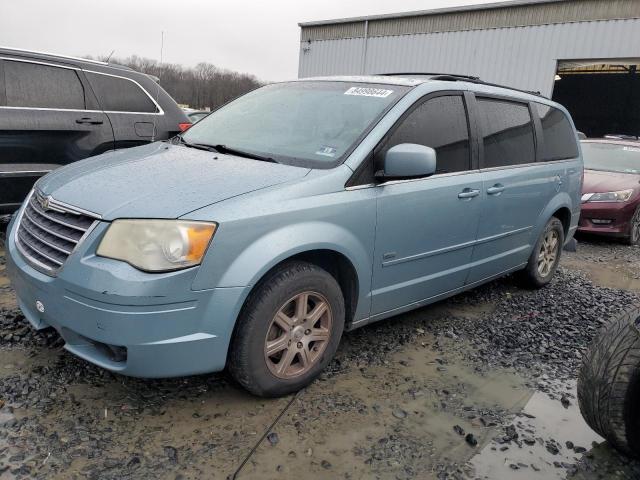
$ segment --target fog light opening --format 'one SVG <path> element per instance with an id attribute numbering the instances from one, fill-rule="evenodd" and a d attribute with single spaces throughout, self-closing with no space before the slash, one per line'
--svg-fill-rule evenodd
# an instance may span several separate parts
<path id="1" fill-rule="evenodd" d="M 111 345 L 99 342 L 92 341 L 93 346 L 110 360 L 110 361 L 118 363 L 122 362 L 126 362 L 127 358 L 127 351 L 126 347 Z"/>

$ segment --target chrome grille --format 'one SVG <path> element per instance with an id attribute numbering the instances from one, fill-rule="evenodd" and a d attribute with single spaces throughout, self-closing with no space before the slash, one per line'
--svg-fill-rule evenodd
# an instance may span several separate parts
<path id="1" fill-rule="evenodd" d="M 16 243 L 21 252 L 31 264 L 46 273 L 53 274 L 60 269 L 98 217 L 70 206 L 65 205 L 36 191 L 30 196 L 20 218 L 16 233 Z"/>

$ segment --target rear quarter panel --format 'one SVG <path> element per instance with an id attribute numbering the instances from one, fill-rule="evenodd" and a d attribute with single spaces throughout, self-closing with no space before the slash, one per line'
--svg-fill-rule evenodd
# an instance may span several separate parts
<path id="1" fill-rule="evenodd" d="M 566 227 L 565 243 L 571 240 L 577 228 L 580 216 L 583 165 L 581 157 L 578 159 L 559 162 L 548 162 L 547 176 L 560 176 L 562 183 L 556 190 L 552 192 L 547 204 L 540 214 L 531 235 L 530 245 L 534 245 L 550 218 L 559 210 L 564 208 L 568 209 L 571 214 L 569 223 Z"/>

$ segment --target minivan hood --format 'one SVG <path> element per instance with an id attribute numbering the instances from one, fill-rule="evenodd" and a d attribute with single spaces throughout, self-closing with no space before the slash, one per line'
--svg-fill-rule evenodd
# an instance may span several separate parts
<path id="1" fill-rule="evenodd" d="M 144 146 L 102 154 L 58 169 L 39 180 L 36 187 L 46 195 L 50 195 L 56 200 L 97 214 L 106 220 L 118 218 L 177 218 L 195 210 L 227 199 L 303 177 L 309 173 L 310 169 L 253 160 L 235 156 L 218 154 L 171 144 L 158 142 Z"/>

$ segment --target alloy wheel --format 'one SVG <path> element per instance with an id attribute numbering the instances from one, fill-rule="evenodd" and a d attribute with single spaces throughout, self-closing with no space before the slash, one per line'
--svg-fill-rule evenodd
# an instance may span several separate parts
<path id="1" fill-rule="evenodd" d="M 329 342 L 331 335 L 333 320 L 330 304 L 324 296 L 316 292 L 307 291 L 296 295 L 285 303 L 278 311 L 272 320 L 265 339 L 264 354 L 267 365 L 272 374 L 279 378 L 288 379 L 300 376 L 306 373 L 319 361 Z"/>
<path id="2" fill-rule="evenodd" d="M 546 278 L 551 272 L 555 264 L 559 251 L 559 236 L 556 230 L 551 230 L 545 233 L 538 256 L 538 272 L 542 278 Z"/>

